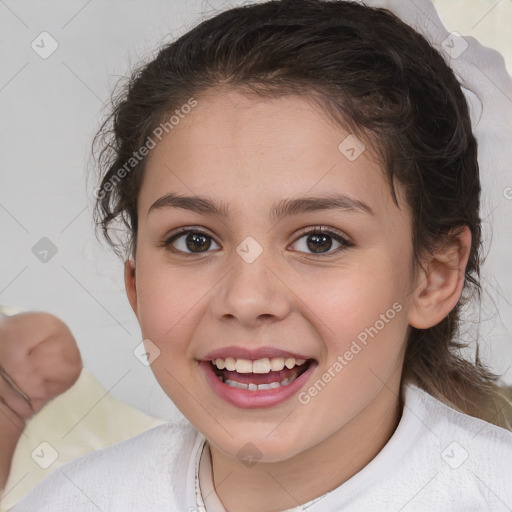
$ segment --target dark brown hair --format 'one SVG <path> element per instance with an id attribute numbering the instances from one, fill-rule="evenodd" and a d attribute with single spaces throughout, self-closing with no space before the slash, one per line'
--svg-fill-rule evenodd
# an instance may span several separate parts
<path id="1" fill-rule="evenodd" d="M 412 328 L 408 341 L 403 378 L 411 379 L 432 395 L 469 414 L 508 428 L 497 384 L 498 378 L 481 363 L 477 349 L 475 363 L 463 358 L 460 351 L 467 344 L 458 339 L 460 310 L 476 292 L 480 301 L 481 223 L 479 216 L 480 187 L 476 140 L 472 132 L 467 104 L 459 83 L 441 54 L 422 36 L 387 10 L 368 7 L 355 2 L 320 0 L 277 0 L 233 8 L 204 21 L 171 43 L 164 45 L 154 59 L 136 69 L 114 97 L 112 111 L 95 138 L 94 146 L 99 145 L 98 165 L 102 173 L 95 210 L 96 223 L 118 254 L 135 255 L 137 232 L 137 199 L 146 160 L 139 151 L 155 138 L 155 130 L 182 106 L 208 92 L 226 88 L 263 98 L 284 95 L 299 95 L 318 106 L 330 119 L 354 133 L 376 151 L 389 181 L 394 201 L 398 205 L 395 189 L 396 180 L 402 185 L 406 203 L 412 211 L 413 247 L 412 278 L 416 277 L 423 255 L 434 252 L 442 244 L 453 239 L 461 227 L 468 226 L 473 236 L 462 297 L 457 305 L 439 324 L 424 330 Z M 127 238 L 112 237 L 113 225 L 120 222 L 126 228 Z"/>

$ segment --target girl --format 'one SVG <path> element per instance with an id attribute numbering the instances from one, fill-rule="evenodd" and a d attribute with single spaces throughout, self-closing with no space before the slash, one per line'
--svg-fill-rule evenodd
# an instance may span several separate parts
<path id="1" fill-rule="evenodd" d="M 209 19 L 162 49 L 152 62 L 136 70 L 99 135 L 101 183 L 97 190 L 97 221 L 108 239 L 125 259 L 126 293 L 140 324 L 148 360 L 159 383 L 190 422 L 160 426 L 130 440 L 76 460 L 56 471 L 13 510 L 17 511 L 122 510 L 237 512 L 285 511 L 511 510 L 512 437 L 498 396 L 497 378 L 479 362 L 464 361 L 458 350 L 465 345 L 457 336 L 459 314 L 472 289 L 479 291 L 480 231 L 477 150 L 465 97 L 450 67 L 425 38 L 387 11 L 344 1 L 280 0 L 233 8 Z M 127 238 L 115 240 L 119 222 L 127 228 Z"/>

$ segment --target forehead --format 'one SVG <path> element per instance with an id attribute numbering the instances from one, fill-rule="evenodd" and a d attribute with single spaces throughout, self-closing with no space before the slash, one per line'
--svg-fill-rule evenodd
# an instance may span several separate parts
<path id="1" fill-rule="evenodd" d="M 368 205 L 378 214 L 395 207 L 383 169 L 370 150 L 353 134 L 331 121 L 317 108 L 305 99 L 297 96 L 286 96 L 269 99 L 248 97 L 233 90 L 206 94 L 197 98 L 197 105 L 166 134 L 149 155 L 139 199 L 139 213 L 147 212 L 153 202 L 166 193 L 207 196 L 220 199 L 229 206 L 230 215 L 242 214 L 244 209 L 269 207 L 281 199 L 303 196 L 317 196 L 335 193 L 346 195 Z"/>

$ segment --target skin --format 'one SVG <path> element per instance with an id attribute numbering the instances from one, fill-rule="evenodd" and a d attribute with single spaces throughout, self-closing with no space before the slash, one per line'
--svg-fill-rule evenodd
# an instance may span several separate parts
<path id="1" fill-rule="evenodd" d="M 9 378 L 0 375 L 0 492 L 4 489 L 9 473 L 12 458 L 18 441 L 27 421 L 52 399 L 69 389 L 79 377 L 82 367 L 82 360 L 75 340 L 67 325 L 53 315 L 42 312 L 31 312 L 0 318 L 0 364 Z"/>
<path id="2" fill-rule="evenodd" d="M 161 350 L 151 367 L 162 388 L 211 445 L 215 490 L 228 512 L 277 511 L 302 504 L 339 486 L 371 461 L 391 437 L 401 417 L 400 385 L 405 347 L 410 326 L 425 329 L 441 321 L 457 303 L 462 290 L 471 237 L 467 227 L 456 244 L 447 247 L 424 262 L 426 270 L 411 282 L 412 237 L 410 211 L 401 199 L 399 208 L 394 204 L 380 165 L 368 148 L 354 161 L 349 161 L 337 148 L 348 134 L 302 98 L 291 96 L 273 100 L 251 99 L 235 91 L 218 90 L 198 98 L 198 105 L 151 151 L 138 199 L 139 226 L 135 259 L 125 262 L 125 281 L 128 298 L 140 324 L 143 335 Z M 313 357 L 319 363 L 303 390 L 320 378 L 346 352 L 357 335 L 377 321 L 396 302 L 403 309 L 305 406 L 294 397 L 274 408 L 240 409 L 223 401 L 211 390 L 197 364 L 212 349 L 238 345 L 254 348 L 268 345 Z M 376 215 L 338 210 L 310 212 L 272 222 L 268 214 L 272 205 L 280 199 L 333 193 L 344 193 L 369 205 Z M 228 219 L 168 207 L 147 212 L 156 199 L 170 193 L 205 196 L 227 203 L 234 214 Z M 300 229 L 325 225 L 344 234 L 354 245 L 338 253 L 336 240 L 318 258 Z M 181 226 L 203 227 L 211 238 L 211 246 L 195 253 L 186 248 L 186 234 L 166 248 L 161 245 Z M 255 239 L 264 252 L 250 265 L 235 250 L 248 235 Z M 261 453 L 257 463 L 249 467 L 236 456 L 250 442 Z"/>

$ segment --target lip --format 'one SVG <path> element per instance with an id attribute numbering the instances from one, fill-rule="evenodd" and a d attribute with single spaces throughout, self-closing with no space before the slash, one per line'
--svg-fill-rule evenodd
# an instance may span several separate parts
<path id="1" fill-rule="evenodd" d="M 210 363 L 210 359 L 199 362 L 199 366 L 205 375 L 206 379 L 212 390 L 216 395 L 228 403 L 236 407 L 244 409 L 267 408 L 276 406 L 281 404 L 299 392 L 309 379 L 317 365 L 317 361 L 310 358 L 309 368 L 289 384 L 285 386 L 281 386 L 277 388 L 252 391 L 231 387 L 220 380 L 215 373 Z M 213 355 L 216 356 L 216 352 L 212 352 Z M 277 351 L 281 355 L 284 353 Z"/>
<path id="2" fill-rule="evenodd" d="M 250 349 L 240 346 L 231 346 L 211 351 L 200 360 L 209 362 L 210 361 L 218 358 L 225 359 L 228 357 L 232 357 L 238 359 L 258 360 L 258 359 L 278 357 L 301 359 L 309 360 L 310 359 L 314 359 L 310 356 L 284 351 L 271 346 L 261 347 L 254 349 Z"/>

